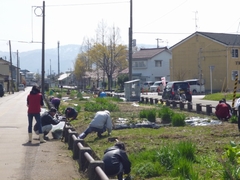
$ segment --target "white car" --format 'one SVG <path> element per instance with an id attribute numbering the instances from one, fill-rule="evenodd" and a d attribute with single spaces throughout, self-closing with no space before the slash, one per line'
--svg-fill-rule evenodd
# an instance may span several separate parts
<path id="1" fill-rule="evenodd" d="M 18 89 L 20 91 L 25 91 L 25 87 L 24 84 L 19 84 Z"/>
<path id="2" fill-rule="evenodd" d="M 188 82 L 190 86 L 190 90 L 192 93 L 193 94 L 198 94 L 205 93 L 205 86 L 202 82 L 202 85 L 199 80 L 200 79 L 188 79 L 190 80 L 185 80 L 185 82 Z"/>
<path id="3" fill-rule="evenodd" d="M 153 92 L 162 92 L 164 88 L 163 83 L 162 85 L 162 81 L 157 81 L 151 86 L 150 87 L 150 91 Z"/>

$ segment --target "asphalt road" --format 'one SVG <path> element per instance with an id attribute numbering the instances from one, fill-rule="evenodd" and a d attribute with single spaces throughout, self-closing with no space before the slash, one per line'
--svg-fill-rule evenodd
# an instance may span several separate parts
<path id="1" fill-rule="evenodd" d="M 64 143 L 59 140 L 53 140 L 46 143 L 40 143 L 37 135 L 33 133 L 33 142 L 28 144 L 28 133 L 27 129 L 28 125 L 27 113 L 26 98 L 29 93 L 31 88 L 30 87 L 23 91 L 17 92 L 0 98 L 0 170 L 0 179 L 5 180 L 51 180 L 56 179 L 61 180 L 70 179 L 79 179 L 79 174 L 76 167 L 75 163 L 72 158 L 67 156 L 68 150 L 64 151 Z"/>

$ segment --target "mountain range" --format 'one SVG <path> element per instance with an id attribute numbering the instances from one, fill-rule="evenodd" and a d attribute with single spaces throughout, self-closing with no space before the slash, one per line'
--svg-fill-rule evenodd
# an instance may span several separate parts
<path id="1" fill-rule="evenodd" d="M 21 70 L 25 70 L 25 69 L 31 72 L 33 72 L 41 74 L 42 68 L 42 50 L 40 49 L 35 49 L 37 50 L 33 50 L 19 53 L 19 66 Z M 59 49 L 59 57 L 60 73 L 63 72 L 70 71 L 68 70 L 73 70 L 75 60 L 77 56 L 81 51 L 81 45 L 66 45 L 64 46 L 60 46 Z M 50 74 L 50 68 L 51 70 L 51 74 L 58 73 L 58 49 L 56 48 L 54 49 L 45 49 L 45 72 L 47 75 Z M 8 61 L 10 61 L 9 52 L 4 52 L 0 51 L 0 57 Z M 16 53 L 12 54 L 12 62 L 14 66 L 17 66 L 17 60 Z"/>
<path id="2" fill-rule="evenodd" d="M 19 66 L 21 70 L 28 70 L 28 71 L 41 74 L 42 68 L 42 50 L 40 49 L 35 49 L 37 50 L 33 50 L 19 53 Z M 70 45 L 64 45 L 59 47 L 59 57 L 60 73 L 73 70 L 74 66 L 74 63 L 76 59 L 78 54 L 81 53 L 82 46 L 80 45 L 72 44 Z M 57 48 L 53 48 L 51 49 L 45 49 L 45 75 L 49 75 L 51 69 L 51 74 L 58 73 L 58 50 Z M 8 61 L 10 61 L 9 54 L 9 52 L 4 52 L 0 51 L 0 57 Z M 17 66 L 17 60 L 16 53 L 12 54 L 12 62 L 14 66 Z M 157 47 L 154 45 L 148 45 L 140 44 L 142 45 L 138 45 L 138 47 L 143 48 L 150 48 Z"/>

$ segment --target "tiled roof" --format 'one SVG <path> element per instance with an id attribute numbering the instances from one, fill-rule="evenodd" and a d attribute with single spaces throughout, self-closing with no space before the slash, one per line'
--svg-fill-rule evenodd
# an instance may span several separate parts
<path id="1" fill-rule="evenodd" d="M 169 50 L 165 47 L 163 48 L 152 48 L 144 49 L 140 49 L 140 51 L 135 52 L 132 56 L 133 59 L 148 59 L 153 57 L 166 50 Z"/>
<path id="2" fill-rule="evenodd" d="M 202 35 L 210 38 L 226 45 L 239 46 L 240 44 L 240 35 L 238 34 L 233 34 L 217 33 L 202 32 L 198 32 L 196 33 L 202 34 Z"/>
<path id="3" fill-rule="evenodd" d="M 219 33 L 203 32 L 196 32 L 192 34 L 176 44 L 169 48 L 172 49 L 185 41 L 190 38 L 196 35 L 201 35 L 206 37 L 223 44 L 227 46 L 240 46 L 240 35 L 238 34 L 233 34 Z"/>

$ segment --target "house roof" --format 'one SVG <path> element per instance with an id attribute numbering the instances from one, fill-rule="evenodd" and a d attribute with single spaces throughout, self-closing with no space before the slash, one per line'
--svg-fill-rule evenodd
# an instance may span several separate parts
<path id="1" fill-rule="evenodd" d="M 240 46 L 240 35 L 238 34 L 233 34 L 219 33 L 203 32 L 198 32 L 198 31 L 194 33 L 184 39 L 171 47 L 169 48 L 171 49 L 175 48 L 175 47 L 192 37 L 196 35 L 200 35 L 222 44 L 228 46 Z"/>
<path id="2" fill-rule="evenodd" d="M 61 75 L 60 75 L 58 79 L 58 81 L 60 81 L 64 79 L 65 79 L 70 76 L 71 73 L 65 73 Z"/>
<path id="3" fill-rule="evenodd" d="M 132 57 L 134 59 L 147 59 L 152 58 L 162 52 L 166 50 L 169 50 L 165 47 L 161 48 L 148 48 L 146 49 L 142 48 L 138 51 L 133 54 Z"/>

